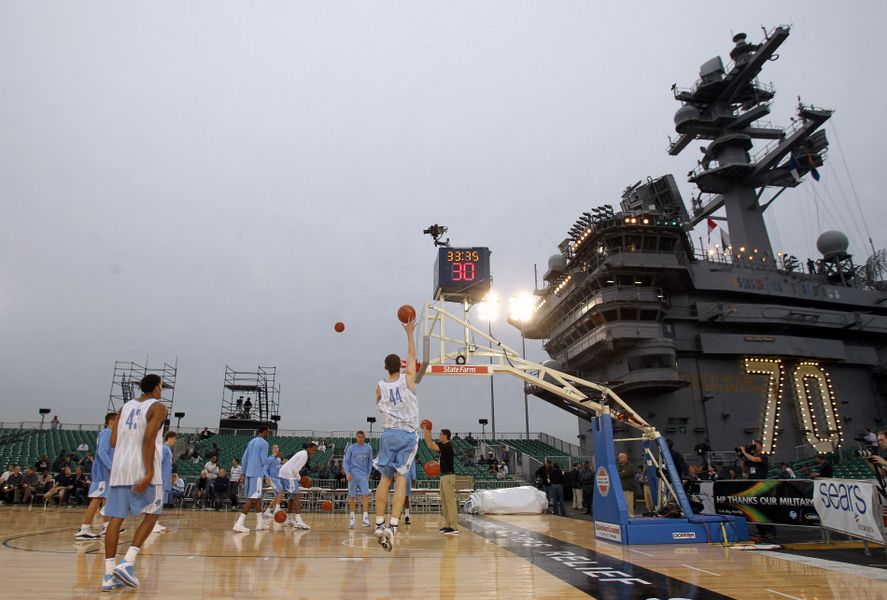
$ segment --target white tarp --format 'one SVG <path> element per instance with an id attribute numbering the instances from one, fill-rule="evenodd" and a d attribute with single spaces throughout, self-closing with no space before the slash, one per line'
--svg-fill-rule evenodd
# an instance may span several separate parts
<path id="1" fill-rule="evenodd" d="M 486 490 L 479 490 L 472 493 L 465 505 L 465 512 L 476 514 L 539 514 L 548 509 L 548 501 L 545 493 L 532 486 L 521 486 L 521 487 Z"/>
<path id="2" fill-rule="evenodd" d="M 882 511 L 874 486 L 870 483 L 862 481 L 825 478 L 819 478 L 814 481 L 813 503 L 821 521 L 821 526 L 856 537 L 884 544 L 884 533 Z"/>

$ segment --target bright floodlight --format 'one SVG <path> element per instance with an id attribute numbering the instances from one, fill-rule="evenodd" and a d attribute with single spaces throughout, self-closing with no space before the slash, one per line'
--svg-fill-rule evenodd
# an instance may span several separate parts
<path id="1" fill-rule="evenodd" d="M 535 312 L 536 300 L 534 296 L 528 292 L 521 292 L 520 294 L 509 298 L 510 320 L 523 323 L 531 320 Z"/>
<path id="2" fill-rule="evenodd" d="M 497 294 L 491 290 L 487 294 L 482 301 L 477 304 L 478 310 L 478 318 L 483 321 L 491 322 L 496 320 L 498 316 L 500 304 L 500 300 Z"/>

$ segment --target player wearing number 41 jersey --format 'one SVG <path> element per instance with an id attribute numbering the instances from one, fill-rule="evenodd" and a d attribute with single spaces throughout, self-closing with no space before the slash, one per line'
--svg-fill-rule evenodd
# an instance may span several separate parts
<path id="1" fill-rule="evenodd" d="M 381 475 L 376 494 L 376 535 L 384 549 L 389 551 L 393 549 L 399 518 L 404 506 L 407 475 L 416 456 L 419 407 L 415 390 L 416 364 L 416 352 L 414 334 L 416 323 L 415 319 L 403 324 L 408 344 L 405 374 L 401 374 L 401 362 L 398 355 L 390 354 L 385 359 L 385 366 L 388 376 L 376 385 L 376 404 L 382 416 L 383 428 L 378 455 L 373 466 Z M 392 480 L 396 481 L 388 527 L 384 525 L 389 490 Z"/>
<path id="2" fill-rule="evenodd" d="M 135 561 L 142 545 L 152 530 L 162 509 L 163 500 L 162 477 L 162 427 L 168 411 L 160 400 L 163 387 L 162 378 L 152 373 L 140 381 L 141 396 L 124 404 L 111 430 L 110 443 L 114 453 L 105 505 L 102 512 L 110 518 L 105 540 L 105 572 L 102 584 L 103 591 L 110 591 L 121 585 L 138 588 L 139 582 L 135 574 Z M 144 514 L 144 518 L 137 529 L 123 562 L 115 566 L 117 548 L 121 522 L 130 515 Z"/>

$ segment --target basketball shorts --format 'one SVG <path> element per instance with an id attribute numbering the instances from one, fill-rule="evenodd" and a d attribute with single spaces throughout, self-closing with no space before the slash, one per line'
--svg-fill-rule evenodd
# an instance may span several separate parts
<path id="1" fill-rule="evenodd" d="M 263 477 L 248 477 L 248 476 L 243 478 L 245 482 L 244 493 L 244 497 L 247 499 L 262 499 L 262 489 Z"/>
<path id="2" fill-rule="evenodd" d="M 106 481 L 98 480 L 96 481 L 92 481 L 90 487 L 88 495 L 89 498 L 106 498 L 107 483 Z"/>
<path id="3" fill-rule="evenodd" d="M 416 479 L 416 461 L 414 460 L 407 475 L 406 489 L 405 493 L 406 497 L 410 497 L 413 483 Z"/>
<path id="4" fill-rule="evenodd" d="M 282 486 L 282 490 L 287 497 L 290 497 L 300 493 L 300 485 L 298 479 L 290 479 L 284 477 L 279 480 Z"/>
<path id="5" fill-rule="evenodd" d="M 354 497 L 358 495 L 366 495 L 370 494 L 368 480 L 368 476 L 360 475 L 356 476 L 352 474 L 352 479 L 348 483 L 348 497 Z"/>
<path id="6" fill-rule="evenodd" d="M 106 487 L 106 502 L 101 512 L 105 516 L 124 519 L 132 515 L 148 514 L 159 515 L 162 511 L 164 493 L 161 484 L 148 486 L 142 493 L 136 494 L 130 485 Z"/>
<path id="7" fill-rule="evenodd" d="M 408 473 L 417 453 L 418 438 L 416 433 L 397 429 L 385 429 L 381 435 L 379 452 L 374 462 L 374 467 L 383 477 L 393 478 L 398 474 L 402 476 Z"/>
<path id="8" fill-rule="evenodd" d="M 281 480 L 277 477 L 269 477 L 271 483 L 271 487 L 274 493 L 279 493 L 283 491 L 283 486 Z"/>

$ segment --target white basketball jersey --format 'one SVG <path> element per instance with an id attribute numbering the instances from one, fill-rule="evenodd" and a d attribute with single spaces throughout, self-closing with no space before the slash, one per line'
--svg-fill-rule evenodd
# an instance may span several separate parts
<path id="1" fill-rule="evenodd" d="M 378 384 L 381 395 L 377 406 L 382 414 L 383 420 L 383 429 L 397 429 L 415 433 L 418 429 L 418 422 L 419 410 L 417 396 L 408 386 L 405 375 L 401 374 L 398 380 L 391 382 L 382 379 Z"/>
<path id="2" fill-rule="evenodd" d="M 147 414 L 150 408 L 158 400 L 153 398 L 142 401 L 132 400 L 125 403 L 121 411 L 117 424 L 117 436 L 109 484 L 113 486 L 135 485 L 145 476 L 145 468 L 142 455 L 142 446 L 148 423 Z M 162 481 L 163 431 L 159 428 L 155 438 L 154 470 L 151 484 L 161 485 Z"/>

